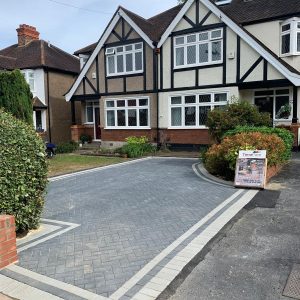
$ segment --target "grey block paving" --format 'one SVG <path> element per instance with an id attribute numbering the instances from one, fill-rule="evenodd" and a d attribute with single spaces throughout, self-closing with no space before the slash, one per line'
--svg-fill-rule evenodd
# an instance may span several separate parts
<path id="1" fill-rule="evenodd" d="M 209 212 L 235 192 L 233 188 L 229 187 L 216 186 L 197 177 L 191 167 L 198 160 L 152 159 L 114 168 L 102 170 L 50 183 L 46 201 L 44 218 L 81 224 L 75 229 L 20 253 L 20 266 L 50 277 L 79 287 L 104 296 L 109 296 L 120 287 L 135 274 L 148 262 L 180 236 Z"/>

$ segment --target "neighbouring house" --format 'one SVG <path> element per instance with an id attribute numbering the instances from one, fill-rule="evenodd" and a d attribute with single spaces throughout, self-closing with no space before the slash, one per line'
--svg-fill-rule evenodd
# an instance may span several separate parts
<path id="1" fill-rule="evenodd" d="M 72 134 L 75 139 L 84 132 L 108 146 L 117 146 L 129 136 L 146 135 L 154 143 L 201 145 L 210 143 L 208 131 L 205 125 L 208 112 L 216 108 L 223 108 L 233 97 L 249 101 L 258 106 L 260 110 L 271 113 L 274 125 L 289 126 L 296 134 L 300 126 L 298 122 L 300 111 L 300 12 L 299 0 L 222 0 L 218 1 L 206 0 L 187 0 L 185 4 L 179 5 L 149 19 L 145 19 L 123 8 L 119 7 L 98 42 L 75 52 L 81 60 L 81 72 L 66 96 L 66 100 L 72 103 L 74 113 L 75 102 L 80 102 L 83 123 L 72 125 Z"/>
<path id="2" fill-rule="evenodd" d="M 69 54 L 46 41 L 39 39 L 39 33 L 34 27 L 23 24 L 17 29 L 18 39 L 18 43 L 10 46 L 4 49 L 0 50 L 0 70 L 10 70 L 19 69 L 23 73 L 33 95 L 33 115 L 34 125 L 37 131 L 42 135 L 45 140 L 57 143 L 66 142 L 71 140 L 70 126 L 72 125 L 72 120 L 71 105 L 64 100 L 64 95 L 73 83 L 80 70 L 80 64 L 78 58 Z M 79 116 L 77 121 L 80 122 Z"/>

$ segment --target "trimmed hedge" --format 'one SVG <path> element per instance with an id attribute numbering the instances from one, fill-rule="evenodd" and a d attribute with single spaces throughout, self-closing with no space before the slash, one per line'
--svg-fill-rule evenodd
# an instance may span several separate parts
<path id="1" fill-rule="evenodd" d="M 246 101 L 239 102 L 234 102 L 228 105 L 221 109 L 215 109 L 209 112 L 207 120 L 206 125 L 209 129 L 210 134 L 217 142 L 221 142 L 223 135 L 229 130 L 234 129 L 237 125 L 246 126 L 244 125 L 253 126 L 271 126 L 271 119 L 269 113 L 260 113 L 257 107 L 253 105 Z"/>
<path id="2" fill-rule="evenodd" d="M 283 140 L 274 134 L 266 134 L 258 132 L 252 132 L 248 133 L 242 133 L 231 136 L 225 137 L 220 144 L 216 144 L 210 147 L 204 156 L 204 164 L 207 170 L 212 174 L 217 175 L 226 179 L 232 180 L 234 177 L 236 161 L 239 150 L 251 150 L 260 149 L 267 150 L 268 164 L 270 166 L 281 164 L 285 159 L 284 157 L 286 149 Z"/>
<path id="3" fill-rule="evenodd" d="M 0 110 L 0 202 L 0 214 L 7 214 L 14 215 L 16 219 L 16 227 L 17 231 L 26 231 L 32 229 L 38 228 L 41 215 L 44 203 L 44 198 L 47 181 L 47 162 L 45 152 L 45 146 L 43 142 L 37 135 L 33 127 L 17 119 L 10 114 Z"/>
<path id="4" fill-rule="evenodd" d="M 66 143 L 62 143 L 58 145 L 56 149 L 56 153 L 60 154 L 67 153 L 71 153 L 77 150 L 78 148 L 78 143 L 77 143 L 73 141 Z"/>
<path id="5" fill-rule="evenodd" d="M 259 132 L 265 134 L 274 134 L 281 138 L 283 140 L 286 149 L 284 154 L 283 155 L 284 160 L 289 160 L 291 156 L 291 151 L 293 146 L 294 136 L 291 132 L 287 130 L 282 128 L 262 127 L 241 126 L 237 126 L 235 129 L 227 131 L 224 135 L 223 137 L 232 136 L 241 133 Z"/>

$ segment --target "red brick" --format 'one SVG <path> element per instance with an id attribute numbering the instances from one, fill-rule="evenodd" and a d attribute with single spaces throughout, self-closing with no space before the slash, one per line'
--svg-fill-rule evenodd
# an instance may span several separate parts
<path id="1" fill-rule="evenodd" d="M 10 264 L 9 261 L 5 261 L 1 262 L 0 260 L 0 270 L 4 268 Z"/>
<path id="2" fill-rule="evenodd" d="M 16 248 L 15 250 L 7 253 L 7 254 L 0 256 L 0 261 L 8 261 L 16 256 L 17 256 Z"/>
<path id="3" fill-rule="evenodd" d="M 12 231 L 7 231 L 6 233 L 6 237 L 8 241 L 13 239 L 14 241 L 16 238 L 16 234 L 15 230 L 10 230 Z M 0 240 L 1 242 L 1 238 Z"/>
<path id="4" fill-rule="evenodd" d="M 0 252 L 2 249 L 6 249 L 7 247 L 14 246 L 16 245 L 16 241 L 12 240 L 7 240 L 1 243 L 0 244 Z"/>
<path id="5" fill-rule="evenodd" d="M 15 251 L 16 251 L 16 245 L 12 245 L 10 246 L 9 246 L 0 250 L 0 261 L 3 260 L 3 256 L 7 254 L 8 253 Z"/>
<path id="6" fill-rule="evenodd" d="M 7 240 L 7 233 L 5 229 L 0 229 L 0 243 Z"/>

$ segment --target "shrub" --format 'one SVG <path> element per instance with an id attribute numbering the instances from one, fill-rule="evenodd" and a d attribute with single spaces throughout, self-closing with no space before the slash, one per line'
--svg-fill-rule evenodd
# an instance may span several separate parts
<path id="1" fill-rule="evenodd" d="M 77 150 L 78 148 L 78 143 L 77 143 L 73 141 L 66 143 L 62 143 L 58 145 L 56 149 L 56 153 L 61 153 L 59 154 L 67 153 L 71 153 Z"/>
<path id="2" fill-rule="evenodd" d="M 88 143 L 92 142 L 92 137 L 91 136 L 86 134 L 82 134 L 80 137 L 80 141 L 83 143 Z"/>
<path id="3" fill-rule="evenodd" d="M 286 160 L 290 159 L 291 155 L 291 151 L 293 146 L 294 136 L 291 132 L 287 130 L 282 128 L 262 127 L 241 126 L 237 126 L 235 129 L 227 131 L 224 135 L 224 137 L 229 136 L 231 136 L 239 133 L 243 133 L 258 132 L 266 134 L 274 134 L 281 138 L 283 141 L 285 145 L 285 152 L 283 156 L 284 160 Z"/>
<path id="4" fill-rule="evenodd" d="M 121 152 L 131 158 L 140 157 L 147 153 L 149 153 L 154 152 L 156 148 L 148 141 L 147 137 L 144 136 L 140 137 L 131 136 L 126 139 L 126 144 L 121 148 Z"/>
<path id="5" fill-rule="evenodd" d="M 0 72 L 0 107 L 11 113 L 17 118 L 23 120 L 29 124 L 33 124 L 33 118 L 32 95 L 29 86 L 23 76 L 19 70 L 14 71 Z"/>
<path id="6" fill-rule="evenodd" d="M 21 232 L 39 227 L 38 226 L 44 203 L 45 190 L 47 183 L 47 162 L 45 152 L 45 146 L 43 142 L 34 131 L 33 127 L 15 118 L 10 114 L 0 110 L 0 204 L 0 213 L 14 215 L 16 219 L 16 229 Z"/>
<path id="7" fill-rule="evenodd" d="M 260 113 L 257 107 L 245 101 L 240 102 L 234 102 L 226 106 L 225 109 L 215 109 L 209 112 L 206 125 L 208 126 L 210 134 L 217 142 L 220 142 L 222 138 L 226 131 L 233 129 L 238 125 L 243 126 L 243 125 L 256 126 L 270 126 L 271 122 L 270 113 Z"/>
<path id="8" fill-rule="evenodd" d="M 233 179 L 234 177 L 235 165 L 239 150 L 267 150 L 268 165 L 271 166 L 281 164 L 285 160 L 284 156 L 286 149 L 283 140 L 274 134 L 267 134 L 256 132 L 251 132 L 249 133 L 242 133 L 231 136 L 225 137 L 220 144 L 216 144 L 210 147 L 208 151 L 205 154 L 204 164 L 208 171 L 213 174 L 218 175 L 227 179 Z"/>

